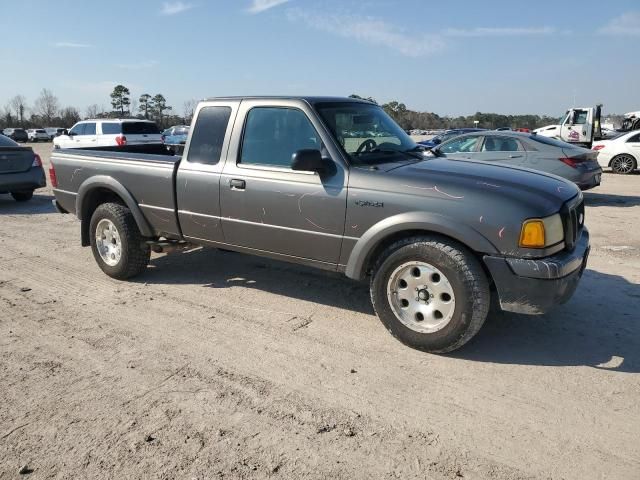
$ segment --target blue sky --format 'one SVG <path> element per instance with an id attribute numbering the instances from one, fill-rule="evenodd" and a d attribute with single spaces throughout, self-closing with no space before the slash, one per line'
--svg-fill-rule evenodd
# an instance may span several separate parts
<path id="1" fill-rule="evenodd" d="M 62 105 L 74 105 L 82 111 L 90 104 L 109 106 L 109 94 L 115 84 L 123 82 L 137 99 L 142 93 L 163 93 L 177 113 L 182 113 L 184 100 L 221 95 L 276 94 L 365 95 L 383 102 L 396 99 L 415 109 L 432 111 L 442 115 L 470 114 L 475 112 L 561 114 L 568 106 L 604 103 L 606 113 L 620 113 L 640 109 L 640 2 L 636 0 L 584 0 L 579 2 L 498 0 L 473 1 L 293 0 L 72 1 L 0 0 L 0 43 L 2 47 L 0 74 L 0 107 L 16 94 L 23 94 L 31 105 L 44 86 L 56 93 Z"/>

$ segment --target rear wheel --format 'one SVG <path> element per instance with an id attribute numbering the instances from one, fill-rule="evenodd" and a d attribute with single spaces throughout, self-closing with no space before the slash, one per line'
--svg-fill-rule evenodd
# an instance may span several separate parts
<path id="1" fill-rule="evenodd" d="M 402 240 L 390 246 L 384 253 L 374 271 L 370 287 L 372 302 L 377 315 L 390 332 L 404 344 L 427 352 L 444 353 L 458 349 L 466 343 L 478 332 L 485 320 L 489 309 L 490 295 L 487 278 L 477 259 L 461 245 L 446 238 L 426 236 Z"/>
<path id="2" fill-rule="evenodd" d="M 25 202 L 31 200 L 33 196 L 34 191 L 25 191 L 21 192 L 12 192 L 11 194 L 14 199 L 15 200 L 19 202 Z"/>
<path id="3" fill-rule="evenodd" d="M 90 223 L 90 239 L 93 255 L 100 268 L 108 275 L 117 279 L 127 279 L 139 274 L 145 270 L 150 258 L 150 250 L 139 230 L 131 211 L 125 206 L 114 203 L 106 203 L 101 205 L 95 210 Z"/>
<path id="4" fill-rule="evenodd" d="M 637 165 L 635 158 L 630 155 L 626 154 L 622 154 L 613 158 L 611 162 L 611 167 L 613 172 L 619 174 L 628 174 L 632 172 L 636 169 Z"/>

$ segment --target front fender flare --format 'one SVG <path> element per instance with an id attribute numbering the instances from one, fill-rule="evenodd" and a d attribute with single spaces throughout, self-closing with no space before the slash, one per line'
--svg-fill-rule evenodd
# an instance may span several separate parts
<path id="1" fill-rule="evenodd" d="M 86 214 L 87 201 L 90 197 L 90 194 L 98 188 L 103 188 L 111 191 L 120 197 L 130 210 L 142 235 L 146 237 L 153 237 L 154 233 L 152 229 L 134 198 L 128 190 L 119 182 L 113 178 L 108 176 L 93 176 L 81 184 L 78 190 L 76 201 L 76 213 L 78 217 L 83 223 L 90 221 Z"/>
<path id="2" fill-rule="evenodd" d="M 476 252 L 487 253 L 499 253 L 496 247 L 483 235 L 468 225 L 457 223 L 452 219 L 442 215 L 424 212 L 407 212 L 383 219 L 371 227 L 360 237 L 350 254 L 345 271 L 346 276 L 353 279 L 360 280 L 365 277 L 371 254 L 384 239 L 394 234 L 405 231 L 421 231 L 438 233 L 452 238 Z"/>

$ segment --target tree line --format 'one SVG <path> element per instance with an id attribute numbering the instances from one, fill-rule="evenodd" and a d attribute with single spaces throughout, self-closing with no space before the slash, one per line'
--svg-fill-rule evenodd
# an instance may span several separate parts
<path id="1" fill-rule="evenodd" d="M 190 124 L 197 104 L 197 100 L 186 101 L 183 106 L 183 115 L 178 115 L 173 112 L 173 107 L 168 104 L 166 98 L 160 93 L 153 95 L 144 92 L 139 98 L 132 98 L 130 90 L 125 85 L 116 85 L 110 95 L 110 104 L 112 108 L 108 109 L 103 105 L 94 104 L 87 106 L 83 116 L 77 108 L 70 106 L 62 107 L 58 99 L 51 90 L 44 87 L 33 104 L 29 104 L 25 96 L 18 94 L 11 98 L 0 110 L 0 129 L 15 127 L 28 129 L 33 128 L 59 127 L 68 128 L 82 119 L 111 118 L 133 118 L 154 120 L 161 129 L 176 124 Z"/>
<path id="2" fill-rule="evenodd" d="M 477 120 L 479 128 L 493 129 L 502 127 L 535 129 L 544 126 L 557 123 L 558 119 L 550 116 L 530 115 L 505 115 L 493 113 L 486 113 L 478 112 L 474 115 L 453 117 L 441 116 L 435 113 L 415 111 L 407 108 L 405 104 L 397 101 L 391 101 L 380 106 L 405 130 L 429 130 L 474 127 Z M 378 104 L 373 97 L 363 97 L 353 94 L 349 97 L 363 99 Z"/>
<path id="3" fill-rule="evenodd" d="M 73 106 L 61 106 L 58 99 L 49 89 L 43 88 L 33 105 L 29 105 L 24 95 L 14 95 L 0 111 L 0 129 L 11 127 L 33 128 L 50 127 L 70 127 L 81 119 L 100 118 L 133 118 L 154 120 L 161 129 L 176 124 L 190 124 L 197 104 L 197 100 L 189 100 L 184 103 L 182 115 L 175 114 L 173 107 L 167 103 L 165 96 L 160 93 L 153 95 L 145 92 L 137 98 L 131 96 L 130 89 L 123 85 L 116 85 L 110 95 L 111 110 L 97 104 L 89 105 L 83 115 Z M 397 101 L 391 101 L 380 106 L 405 130 L 428 130 L 473 127 L 476 120 L 479 127 L 491 129 L 503 127 L 532 129 L 559 122 L 557 118 L 537 115 L 507 115 L 477 112 L 473 115 L 453 117 L 439 115 L 435 113 L 415 111 L 407 108 L 405 104 Z M 374 98 L 353 94 L 349 97 L 363 99 L 379 104 Z M 617 119 L 619 116 L 609 116 Z"/>

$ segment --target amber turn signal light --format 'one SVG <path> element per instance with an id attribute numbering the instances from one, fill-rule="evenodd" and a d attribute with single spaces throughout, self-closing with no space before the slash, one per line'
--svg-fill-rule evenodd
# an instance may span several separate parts
<path id="1" fill-rule="evenodd" d="M 545 229 L 543 220 L 535 219 L 537 220 L 529 220 L 523 223 L 519 245 L 526 248 L 545 248 Z"/>

